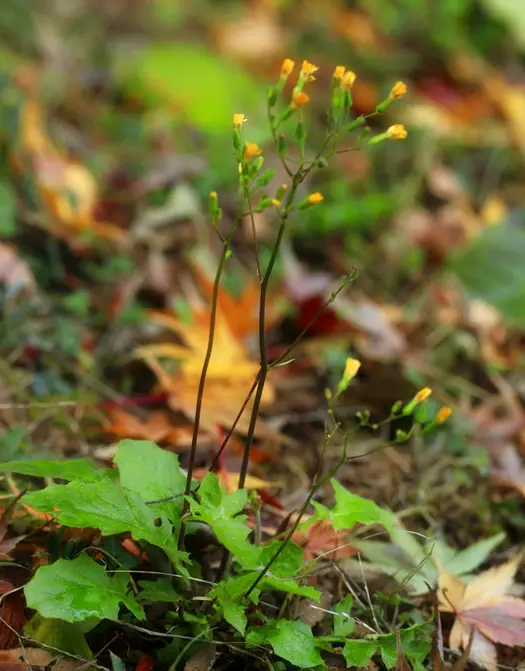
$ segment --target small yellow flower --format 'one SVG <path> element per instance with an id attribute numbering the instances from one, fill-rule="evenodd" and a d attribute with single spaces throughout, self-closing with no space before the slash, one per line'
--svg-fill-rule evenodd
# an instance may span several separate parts
<path id="1" fill-rule="evenodd" d="M 271 202 L 274 207 L 280 207 L 281 203 L 281 201 L 277 199 L 272 199 L 272 201 Z"/>
<path id="2" fill-rule="evenodd" d="M 301 67 L 300 76 L 301 80 L 309 81 L 313 81 L 316 79 L 313 76 L 314 73 L 319 70 L 319 68 L 305 60 L 304 60 Z"/>
<path id="3" fill-rule="evenodd" d="M 235 113 L 233 117 L 233 124 L 236 129 L 241 128 L 242 126 L 247 120 L 244 114 L 242 113 Z"/>
<path id="4" fill-rule="evenodd" d="M 217 192 L 213 191 L 209 193 L 209 198 L 212 200 L 217 200 Z"/>
<path id="5" fill-rule="evenodd" d="M 307 94 L 301 91 L 294 90 L 292 98 L 292 106 L 294 109 L 301 108 L 309 102 L 310 98 Z"/>
<path id="6" fill-rule="evenodd" d="M 347 358 L 343 375 L 343 381 L 347 382 L 351 381 L 355 377 L 361 366 L 361 362 L 354 358 Z"/>
<path id="7" fill-rule="evenodd" d="M 343 77 L 345 73 L 345 67 L 343 66 L 338 66 L 334 69 L 333 78 L 335 80 L 340 81 Z"/>
<path id="8" fill-rule="evenodd" d="M 388 139 L 396 139 L 402 140 L 407 138 L 408 134 L 407 130 L 403 124 L 394 124 L 387 129 L 386 134 Z"/>
<path id="9" fill-rule="evenodd" d="M 442 407 L 438 412 L 435 419 L 436 423 L 442 424 L 448 420 L 452 414 L 452 412 L 451 408 L 447 407 Z"/>
<path id="10" fill-rule="evenodd" d="M 424 387 L 418 391 L 414 397 L 414 401 L 417 403 L 420 403 L 426 400 L 430 397 L 432 393 L 432 389 L 428 387 Z"/>
<path id="11" fill-rule="evenodd" d="M 318 204 L 324 200 L 324 196 L 319 192 L 315 192 L 315 193 L 310 194 L 307 199 L 307 201 L 310 205 L 314 205 Z"/>
<path id="12" fill-rule="evenodd" d="M 283 62 L 281 68 L 281 72 L 280 76 L 282 80 L 283 79 L 286 80 L 292 72 L 295 66 L 295 62 L 289 58 L 286 58 Z"/>
<path id="13" fill-rule="evenodd" d="M 261 150 L 259 146 L 255 143 L 250 142 L 246 142 L 244 148 L 244 160 L 250 160 L 261 155 Z"/>
<path id="14" fill-rule="evenodd" d="M 340 85 L 343 91 L 351 91 L 353 85 L 356 79 L 356 74 L 352 71 L 347 71 L 342 78 Z"/>
<path id="15" fill-rule="evenodd" d="M 408 86 L 402 81 L 398 81 L 392 88 L 388 97 L 392 100 L 396 100 L 405 96 L 408 90 Z"/>

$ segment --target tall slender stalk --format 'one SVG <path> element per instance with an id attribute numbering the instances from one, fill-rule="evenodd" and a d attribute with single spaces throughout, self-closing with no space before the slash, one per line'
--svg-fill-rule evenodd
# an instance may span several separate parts
<path id="1" fill-rule="evenodd" d="M 191 492 L 191 485 L 196 457 L 198 439 L 206 379 L 213 350 L 215 332 L 218 298 L 223 270 L 230 253 L 230 243 L 240 218 L 239 213 L 233 221 L 225 237 L 221 237 L 223 246 L 213 285 L 210 312 L 210 321 L 207 346 L 199 381 L 189 461 L 185 486 L 185 495 L 181 520 L 181 529 L 179 537 L 179 547 L 183 546 L 185 531 L 185 517 L 189 508 L 189 503 L 187 498 Z"/>

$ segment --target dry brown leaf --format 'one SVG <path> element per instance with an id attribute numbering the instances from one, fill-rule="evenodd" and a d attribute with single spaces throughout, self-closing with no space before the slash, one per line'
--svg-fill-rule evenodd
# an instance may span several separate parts
<path id="1" fill-rule="evenodd" d="M 9 538 L 5 538 L 7 533 L 10 521 L 14 513 L 15 507 L 22 494 L 18 494 L 4 511 L 0 519 L 0 560 L 7 561 L 11 560 L 9 554 L 18 544 L 22 540 L 26 537 L 26 534 Z"/>
<path id="2" fill-rule="evenodd" d="M 19 257 L 16 251 L 4 243 L 0 243 L 0 282 L 5 285 L 8 290 L 23 290 L 30 295 L 35 293 L 36 289 L 36 285 L 33 274 L 27 263 Z"/>
<path id="3" fill-rule="evenodd" d="M 450 647 L 458 649 L 467 647 L 472 636 L 471 658 L 491 671 L 497 671 L 497 652 L 494 643 L 501 643 L 508 646 L 525 646 L 525 600 L 508 595 L 513 584 L 514 576 L 522 558 L 518 557 L 508 562 L 483 572 L 466 584 L 457 577 L 438 567 L 438 595 L 441 611 L 455 613 L 456 617 L 450 636 Z"/>
<path id="4" fill-rule="evenodd" d="M 80 668 L 85 663 L 75 660 L 61 658 L 57 655 L 41 649 L 34 648 L 20 647 L 0 652 L 0 671 L 46 671 L 51 668 L 55 671 L 73 671 Z M 54 663 L 50 666 L 53 661 Z"/>
<path id="5" fill-rule="evenodd" d="M 155 442 L 167 442 L 175 445 L 186 444 L 191 441 L 192 431 L 190 428 L 173 426 L 165 412 L 159 411 L 153 411 L 144 421 L 134 415 L 119 408 L 110 408 L 108 411 L 108 418 L 111 423 L 105 427 L 105 431 L 122 438 L 146 439 Z"/>

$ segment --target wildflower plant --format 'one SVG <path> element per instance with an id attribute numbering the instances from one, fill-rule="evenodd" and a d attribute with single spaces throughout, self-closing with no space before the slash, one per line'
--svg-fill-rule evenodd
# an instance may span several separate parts
<path id="1" fill-rule="evenodd" d="M 209 193 L 209 220 L 223 245 L 212 290 L 208 340 L 199 383 L 188 469 L 182 472 L 176 454 L 162 450 L 150 441 L 121 441 L 114 459 L 116 469 L 97 468 L 86 460 L 78 470 L 48 462 L 20 462 L 2 464 L 0 471 L 59 478 L 70 482 L 27 493 L 21 500 L 26 509 L 64 526 L 98 528 L 102 535 L 95 548 L 86 546 L 37 569 L 25 589 L 28 606 L 38 611 L 38 616 L 68 623 L 83 641 L 86 620 L 93 626 L 104 619 L 116 621 L 123 606 L 126 611 L 123 621 L 146 636 L 189 639 L 192 643 L 180 648 L 170 668 L 182 668 L 192 647 L 214 641 L 233 646 L 242 639 L 266 658 L 270 669 L 272 655 L 300 668 L 325 667 L 322 651 L 341 651 L 348 665 L 364 666 L 378 650 L 388 668 L 395 666 L 397 645 L 396 634 L 379 632 L 363 638 L 354 637 L 352 603 L 347 599 L 335 609 L 331 634 L 315 637 L 309 625 L 291 617 L 290 599 L 305 597 L 318 601 L 321 593 L 308 582 L 309 568 L 303 564 L 303 552 L 293 541 L 294 534 L 319 520 L 331 524 L 335 531 L 352 531 L 356 525 L 378 525 L 390 531 L 398 524 L 394 514 L 347 490 L 334 479 L 340 467 L 349 460 L 348 449 L 355 433 L 364 426 L 376 431 L 383 424 L 412 415 L 430 397 L 431 389 L 421 389 L 409 403 L 397 402 L 383 423 L 372 423 L 364 412 L 347 429 L 337 417 L 337 402 L 360 373 L 361 362 L 350 356 L 335 389 L 326 391 L 327 410 L 323 448 L 338 444 L 341 456 L 326 472 L 322 461 L 305 501 L 288 530 L 266 542 L 252 528 L 262 502 L 249 496 L 244 486 L 265 383 L 272 370 L 289 362 L 291 353 L 308 326 L 278 359 L 269 361 L 266 338 L 267 291 L 286 230 L 305 208 L 322 207 L 323 193 L 314 192 L 299 200 L 299 188 L 311 172 L 326 166 L 341 142 L 376 144 L 387 139 L 404 139 L 408 132 L 398 123 L 370 139 L 366 130 L 367 119 L 381 113 L 408 90 L 400 81 L 370 115 L 352 115 L 352 91 L 357 74 L 337 65 L 332 76 L 326 136 L 313 156 L 307 155 L 307 112 L 318 67 L 304 60 L 299 69 L 291 59 L 284 60 L 277 83 L 269 89 L 267 99 L 268 119 L 275 147 L 289 180 L 284 184 L 274 185 L 275 170 L 265 168 L 264 150 L 251 140 L 249 122 L 241 112 L 233 115 L 232 142 L 238 177 L 239 204 L 236 217 L 225 224 L 217 192 Z M 258 341 L 260 365 L 246 400 L 201 483 L 194 482 L 197 443 L 207 374 L 213 349 L 219 288 L 237 225 L 247 215 L 252 222 L 256 270 L 260 285 Z M 251 409 L 237 491 L 228 493 L 213 471 L 252 395 Z M 135 581 L 103 539 L 125 533 L 143 544 L 138 555 L 150 563 L 151 547 L 164 552 L 163 574 L 149 571 L 144 580 Z M 210 529 L 224 555 L 215 584 L 204 588 L 205 581 L 195 581 L 200 565 L 190 556 L 188 539 L 201 525 Z M 268 260 L 263 268 L 258 250 L 254 214 L 271 208 L 278 219 Z M 428 651 L 424 622 L 402 630 L 401 637 L 406 657 L 419 669 Z M 442 408 L 434 420 L 414 420 L 410 429 L 399 431 L 388 444 L 402 444 L 417 432 L 425 433 L 449 418 L 450 409 Z M 163 627 L 148 622 L 149 604 L 159 600 L 168 601 L 170 616 Z M 278 616 L 264 607 L 259 596 L 264 589 L 286 596 Z M 331 483 L 336 503 L 331 509 L 315 502 L 313 517 L 305 519 L 317 493 Z M 326 300 L 315 319 L 357 275 L 352 270 Z M 288 152 L 295 146 L 299 159 L 293 163 Z M 295 128 L 292 136 L 285 133 L 289 120 Z M 290 79 L 293 85 L 290 98 L 284 88 Z"/>

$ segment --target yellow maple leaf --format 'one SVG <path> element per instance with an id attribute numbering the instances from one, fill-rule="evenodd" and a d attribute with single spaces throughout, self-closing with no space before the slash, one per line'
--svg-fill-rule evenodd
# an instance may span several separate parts
<path id="1" fill-rule="evenodd" d="M 458 649 L 467 647 L 472 634 L 471 658 L 491 671 L 497 671 L 497 653 L 495 643 L 501 643 L 508 646 L 525 646 L 525 600 L 508 595 L 521 558 L 518 557 L 508 562 L 479 574 L 467 584 L 438 566 L 438 590 L 439 606 L 441 611 L 455 613 L 456 618 L 450 634 L 450 647 Z"/>
<path id="2" fill-rule="evenodd" d="M 209 309 L 195 309 L 193 315 L 194 319 L 192 324 L 185 323 L 173 316 L 160 312 L 152 312 L 151 317 L 156 323 L 165 327 L 177 335 L 183 344 L 169 343 L 150 344 L 136 349 L 136 355 L 144 360 L 156 375 L 161 387 L 170 395 L 170 405 L 175 409 L 181 410 L 188 418 L 194 418 L 199 382 L 208 341 L 209 325 Z M 201 419 L 201 427 L 215 434 L 217 426 L 231 427 L 254 382 L 260 365 L 250 358 L 246 346 L 234 333 L 224 312 L 219 307 L 216 318 L 214 345 L 206 380 Z M 247 433 L 253 401 L 253 395 L 237 425 L 239 433 Z M 277 433 L 259 420 L 256 429 L 256 435 L 278 437 Z M 271 383 L 266 383 L 262 400 L 263 406 L 273 402 L 274 392 Z M 178 370 L 174 373 L 170 372 L 161 364 L 161 359 L 173 359 L 179 362 Z"/>

